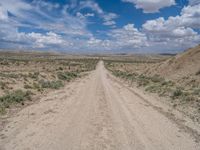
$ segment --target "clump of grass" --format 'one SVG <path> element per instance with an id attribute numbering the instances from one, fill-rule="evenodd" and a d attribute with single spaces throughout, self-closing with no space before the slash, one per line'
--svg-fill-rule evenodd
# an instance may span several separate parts
<path id="1" fill-rule="evenodd" d="M 35 73 L 30 73 L 29 72 L 28 77 L 35 79 L 38 79 L 40 73 L 39 72 L 33 72 Z"/>
<path id="2" fill-rule="evenodd" d="M 78 77 L 78 74 L 74 72 L 58 72 L 57 75 L 58 79 L 63 80 L 69 81 L 74 78 Z"/>
<path id="3" fill-rule="evenodd" d="M 0 87 L 2 90 L 6 90 L 4 89 L 8 88 L 5 82 L 0 81 Z"/>
<path id="4" fill-rule="evenodd" d="M 9 62 L 6 60 L 4 60 L 0 62 L 0 65 L 6 65 L 4 66 L 9 65 Z"/>
<path id="5" fill-rule="evenodd" d="M 32 85 L 33 89 L 39 90 L 37 91 L 42 91 L 42 89 L 38 83 L 34 82 L 33 83 L 33 87 Z"/>
<path id="6" fill-rule="evenodd" d="M 50 81 L 40 80 L 39 83 L 41 86 L 41 88 L 46 88 L 55 89 L 59 89 L 59 88 L 64 86 L 63 82 L 59 80 L 55 81 Z"/>
<path id="7" fill-rule="evenodd" d="M 145 91 L 148 91 L 152 93 L 160 93 L 161 92 L 161 88 L 160 85 L 156 84 L 155 85 L 151 85 L 146 88 Z"/>
<path id="8" fill-rule="evenodd" d="M 59 70 L 64 70 L 63 67 L 60 66 L 58 69 Z"/>
<path id="9" fill-rule="evenodd" d="M 160 83 L 166 80 L 158 75 L 153 75 L 155 76 L 150 77 L 150 80 L 155 83 Z"/>
<path id="10" fill-rule="evenodd" d="M 32 86 L 28 85 L 30 84 L 25 84 L 24 87 L 26 89 L 32 89 Z"/>
<path id="11" fill-rule="evenodd" d="M 0 72 L 0 76 L 6 78 L 19 78 L 19 75 L 18 74 L 10 73 L 6 73 Z"/>
<path id="12" fill-rule="evenodd" d="M 143 75 L 139 75 L 137 79 L 137 82 L 138 86 L 146 86 L 151 83 L 150 82 L 149 78 L 147 78 L 147 77 Z"/>
<path id="13" fill-rule="evenodd" d="M 175 89 L 172 94 L 171 97 L 173 99 L 175 99 L 183 95 L 183 91 L 182 90 L 178 88 L 179 89 Z"/>
<path id="14" fill-rule="evenodd" d="M 2 112 L 5 108 L 9 108 L 11 104 L 16 103 L 22 103 L 23 105 L 23 101 L 27 100 L 31 100 L 31 94 L 33 94 L 29 91 L 15 90 L 17 91 L 9 92 L 3 96 L 1 97 L 0 98 L 0 107 Z"/>
<path id="15" fill-rule="evenodd" d="M 199 96 L 200 96 L 200 88 L 196 88 L 194 89 L 192 94 Z"/>

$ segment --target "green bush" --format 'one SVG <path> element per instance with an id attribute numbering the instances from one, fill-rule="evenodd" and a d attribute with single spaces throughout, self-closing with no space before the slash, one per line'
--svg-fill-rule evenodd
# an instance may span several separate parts
<path id="1" fill-rule="evenodd" d="M 144 90 L 151 92 L 152 93 L 160 93 L 161 91 L 161 87 L 158 85 L 151 85 L 149 86 Z"/>
<path id="2" fill-rule="evenodd" d="M 27 84 L 25 84 L 24 87 L 26 89 L 31 89 L 33 87 Z"/>
<path id="3" fill-rule="evenodd" d="M 172 100 L 173 99 L 177 98 L 183 95 L 183 91 L 180 89 L 175 89 L 177 90 L 173 91 L 171 98 L 172 96 Z"/>
<path id="4" fill-rule="evenodd" d="M 11 73 L 6 73 L 0 72 L 0 76 L 2 77 L 9 78 L 18 78 L 21 77 L 17 74 Z"/>
<path id="5" fill-rule="evenodd" d="M 35 72 L 33 73 L 29 73 L 28 75 L 29 77 L 34 79 L 38 79 L 39 75 L 39 72 Z"/>
<path id="6" fill-rule="evenodd" d="M 63 81 L 57 80 L 59 81 L 48 81 L 40 80 L 39 83 L 40 84 L 42 88 L 46 88 L 55 89 L 59 89 L 59 88 L 64 86 L 65 85 L 61 82 Z"/>
<path id="7" fill-rule="evenodd" d="M 151 80 L 151 81 L 156 83 L 159 82 L 163 82 L 165 79 L 157 75 L 155 75 L 149 79 Z"/>
<path id="8" fill-rule="evenodd" d="M 36 90 L 41 91 L 42 90 L 39 84 L 35 82 L 33 84 L 33 89 L 38 89 Z"/>
<path id="9" fill-rule="evenodd" d="M 197 88 L 193 90 L 193 94 L 199 96 L 200 96 L 200 88 Z"/>
<path id="10" fill-rule="evenodd" d="M 7 108 L 11 105 L 9 104 L 15 103 L 19 103 L 24 101 L 25 100 L 30 100 L 31 98 L 31 94 L 33 94 L 29 91 L 23 92 L 25 91 L 19 90 L 15 90 L 17 91 L 10 92 L 5 95 L 1 97 L 0 98 L 0 103 L 1 103 L 0 105 Z"/>
<path id="11" fill-rule="evenodd" d="M 74 78 L 75 78 L 79 75 L 77 73 L 73 72 L 58 72 L 57 77 L 59 78 L 57 79 L 69 81 Z"/>
<path id="12" fill-rule="evenodd" d="M 0 88 L 3 90 L 7 88 L 7 86 L 5 82 L 0 81 Z"/>

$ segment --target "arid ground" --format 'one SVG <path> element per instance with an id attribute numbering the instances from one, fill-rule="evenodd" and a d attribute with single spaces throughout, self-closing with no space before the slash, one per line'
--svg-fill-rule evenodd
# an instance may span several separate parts
<path id="1" fill-rule="evenodd" d="M 63 58 L 55 59 L 56 56 L 47 56 L 48 59 L 35 56 L 33 60 L 16 61 L 14 58 L 6 60 L 2 59 L 1 70 L 1 111 L 0 150 L 200 150 L 200 126 L 198 118 L 198 112 L 199 98 L 198 93 L 189 93 L 187 89 L 194 90 L 198 89 L 199 84 L 192 85 L 193 89 L 189 88 L 189 85 L 179 89 L 180 86 L 186 83 L 179 84 L 175 77 L 164 77 L 159 71 L 154 71 L 157 65 L 165 63 L 175 57 L 167 56 L 152 56 L 144 57 L 136 56 L 139 60 L 136 59 L 131 56 L 126 57 L 126 61 L 120 57 L 106 57 L 102 56 L 96 57 L 75 58 L 71 59 L 67 58 Z M 193 76 L 198 82 L 198 72 Z M 187 98 L 182 103 L 183 97 Z M 193 111 L 189 114 L 188 109 Z M 152 73 L 156 72 L 156 75 Z M 186 111 L 186 105 L 188 110 Z"/>

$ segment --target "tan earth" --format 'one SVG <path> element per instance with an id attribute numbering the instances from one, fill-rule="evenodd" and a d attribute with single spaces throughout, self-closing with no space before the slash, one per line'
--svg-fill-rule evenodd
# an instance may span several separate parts
<path id="1" fill-rule="evenodd" d="M 176 119 L 166 111 L 167 107 L 149 96 L 149 97 L 136 89 L 128 87 L 123 83 L 115 79 L 104 67 L 103 62 L 100 62 L 95 70 L 88 75 L 69 84 L 63 89 L 49 93 L 48 96 L 41 98 L 39 102 L 29 106 L 23 109 L 12 117 L 8 119 L 8 123 L 0 133 L 0 149 L 3 150 L 200 150 L 199 139 L 199 127 L 188 120 L 185 121 Z"/>

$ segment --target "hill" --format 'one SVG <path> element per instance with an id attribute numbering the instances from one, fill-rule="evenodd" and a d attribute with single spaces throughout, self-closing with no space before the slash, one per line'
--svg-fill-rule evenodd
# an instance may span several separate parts
<path id="1" fill-rule="evenodd" d="M 158 64 L 155 64 L 152 68 L 148 70 L 148 74 L 157 74 L 168 79 L 176 81 L 181 84 L 188 85 L 188 84 L 192 86 L 195 85 L 197 86 L 200 85 L 200 45 L 196 46 L 187 50 L 182 53 L 178 54 L 175 56 L 170 58 L 165 61 Z"/>

